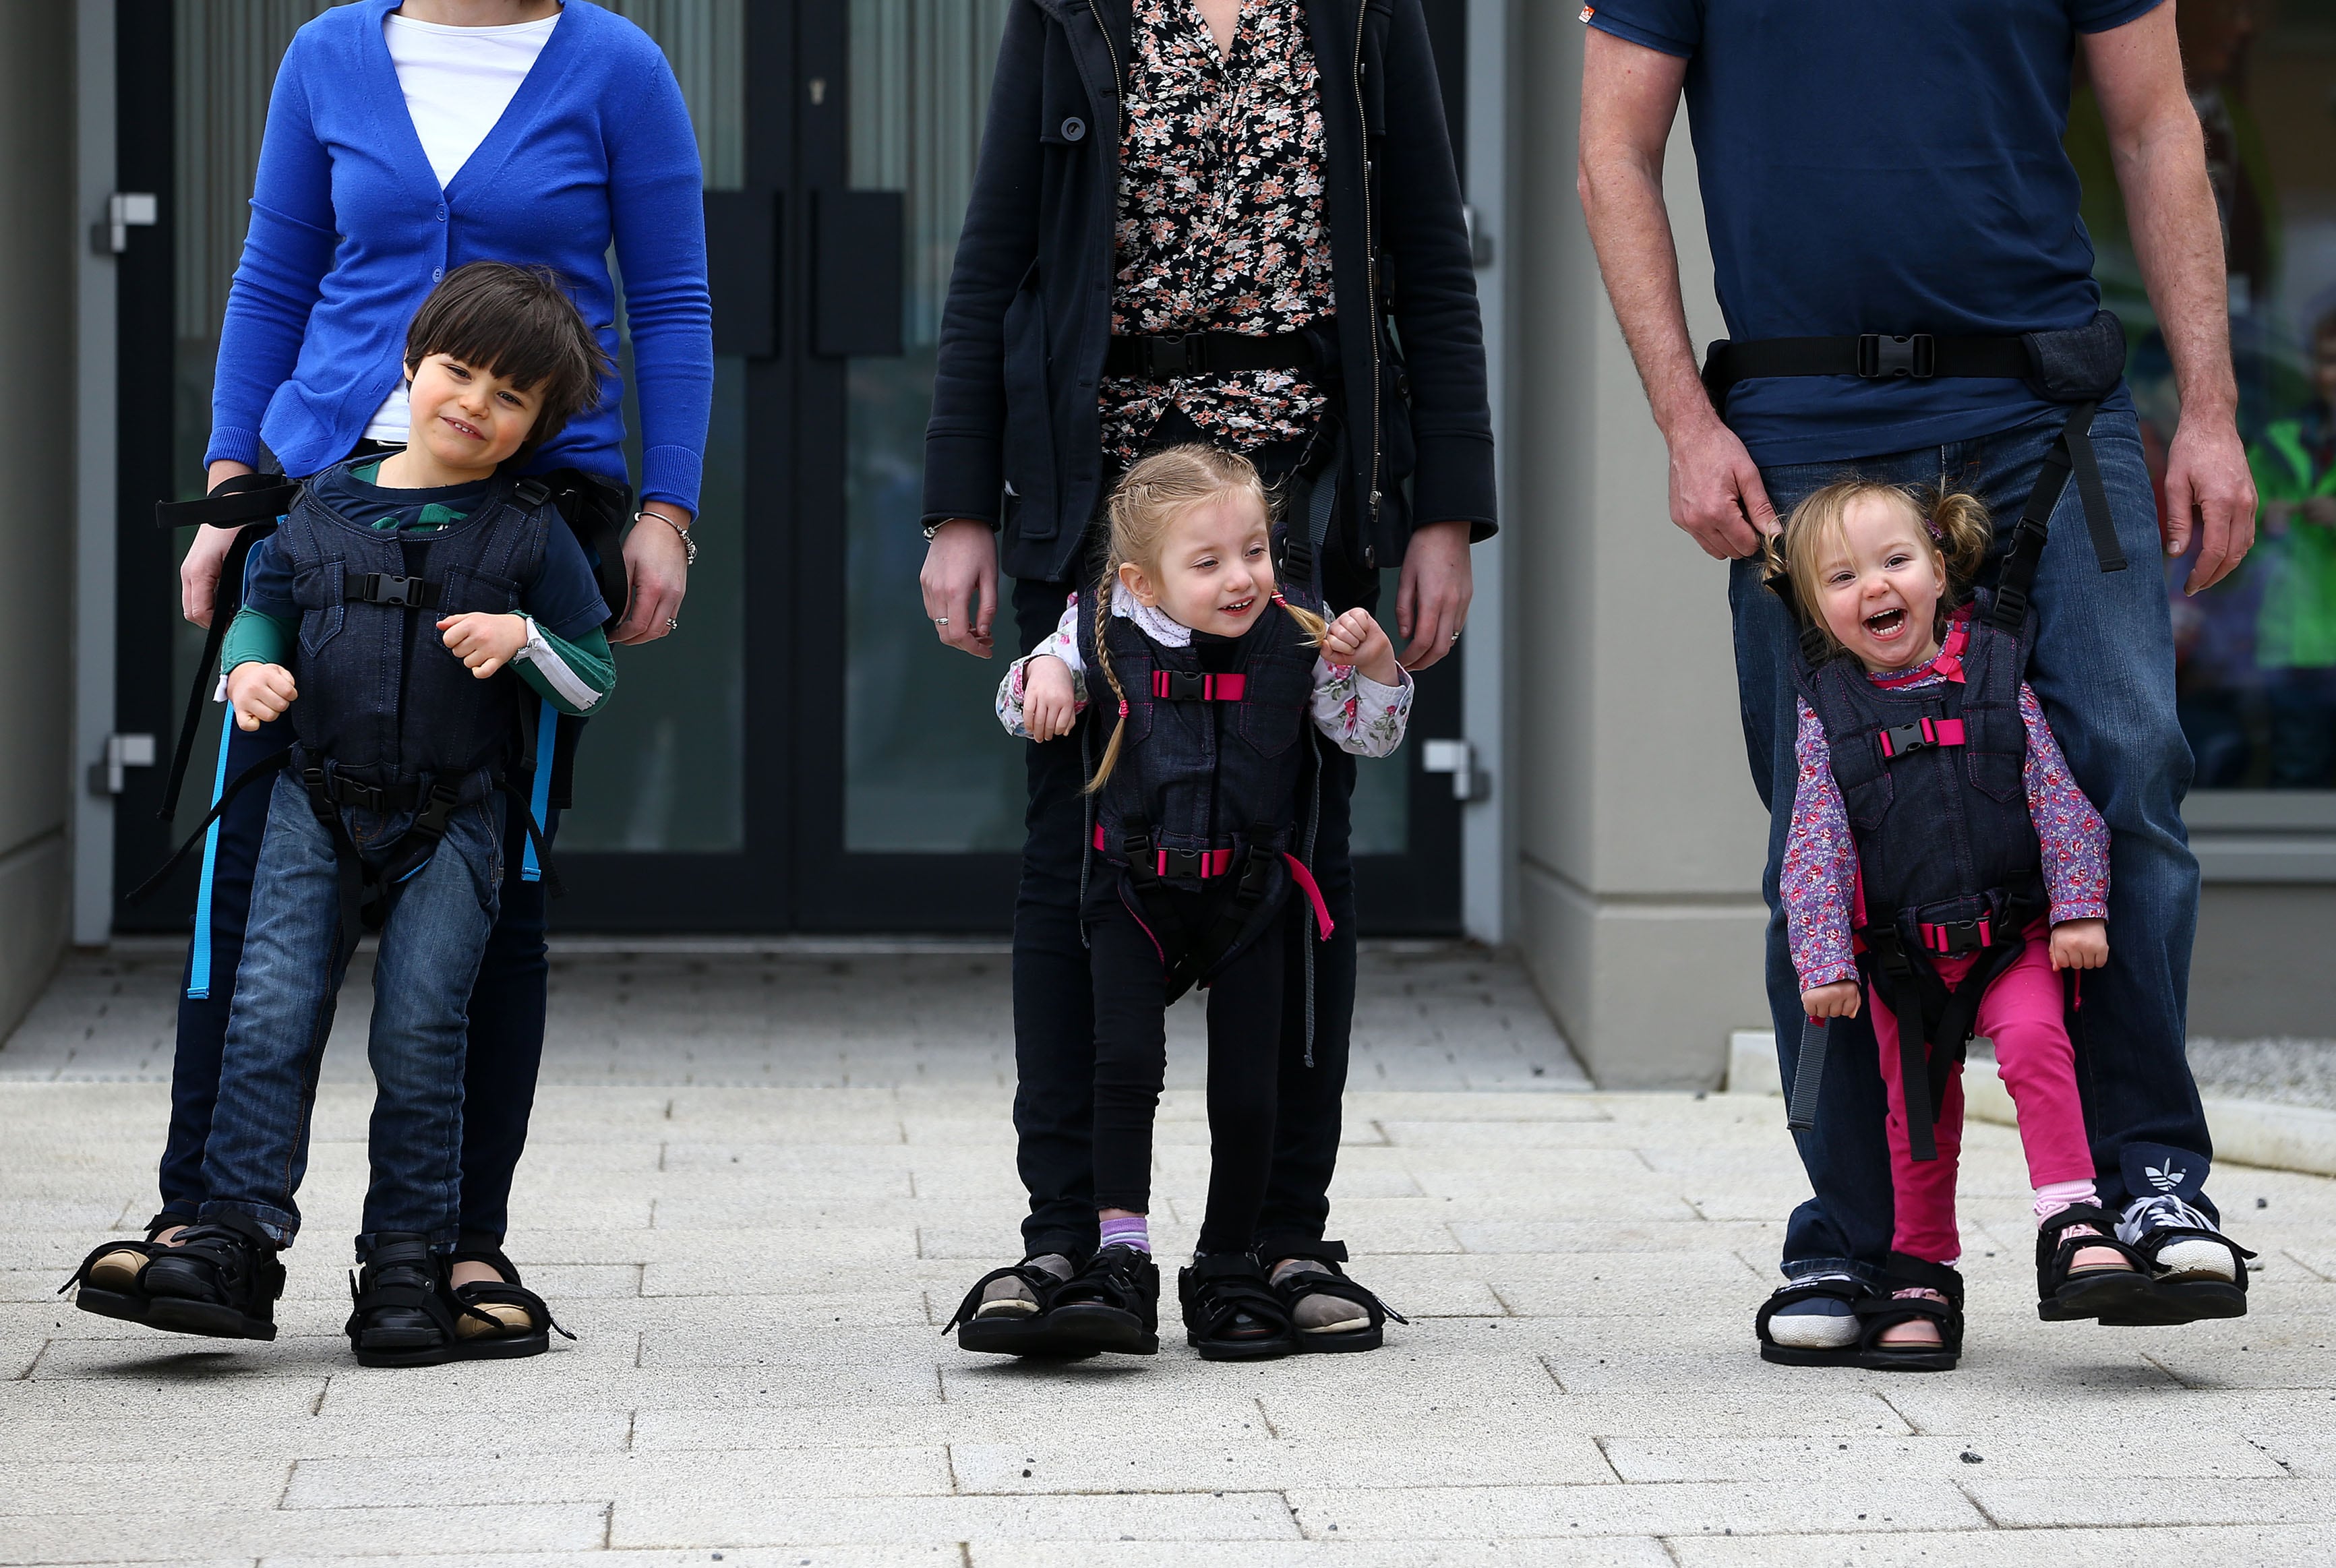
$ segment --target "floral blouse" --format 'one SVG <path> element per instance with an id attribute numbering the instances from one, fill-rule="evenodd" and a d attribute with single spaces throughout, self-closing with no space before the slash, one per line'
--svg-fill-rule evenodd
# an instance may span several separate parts
<path id="1" fill-rule="evenodd" d="M 1113 317 L 1115 334 L 1163 335 L 1210 329 L 1272 336 L 1334 314 L 1330 248 L 1324 211 L 1324 127 L 1318 72 L 1308 44 L 1302 0 L 1247 0 L 1229 54 L 1222 57 L 1192 0 L 1134 0 L 1134 63 L 1125 98 Z M 1327 400 L 1302 372 L 1252 371 L 1154 381 L 1107 376 L 1099 390 L 1104 447 L 1126 461 L 1135 458 L 1156 421 L 1173 405 L 1214 439 L 1239 452 L 1307 434 Z"/>
<path id="2" fill-rule="evenodd" d="M 1353 667 L 1316 659 L 1310 712 L 1316 727 L 1348 753 L 1367 757 L 1383 757 L 1393 752 L 1404 738 L 1415 687 L 1409 672 L 1401 672 L 1397 686 L 1381 685 Z M 995 710 L 1009 735 L 1029 739 L 1024 718 L 1026 669 L 1031 659 L 1046 655 L 1059 659 L 1070 669 L 1076 703 L 1083 710 L 1089 697 L 1079 645 L 1079 599 L 1073 594 L 1055 630 L 1037 648 L 1008 667 L 998 688 Z M 1192 633 L 1155 608 L 1144 606 L 1114 583 L 1113 614 L 1129 619 L 1155 642 L 1173 647 L 1189 646 Z"/>

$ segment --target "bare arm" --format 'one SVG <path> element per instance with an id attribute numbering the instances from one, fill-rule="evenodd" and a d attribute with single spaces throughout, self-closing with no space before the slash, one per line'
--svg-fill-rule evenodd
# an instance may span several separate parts
<path id="1" fill-rule="evenodd" d="M 2205 166 L 2203 132 L 2185 86 L 2171 3 L 2121 26 L 2084 37 L 2087 63 L 2098 95 L 2140 268 L 2175 367 L 2182 412 L 2168 453 L 2165 541 L 2169 555 L 2182 554 L 2197 529 L 2200 550 L 2186 588 L 2195 594 L 2236 568 L 2253 543 L 2256 494 L 2235 425 L 2236 396 L 2229 345 L 2226 280 L 2220 219 Z"/>
<path id="2" fill-rule="evenodd" d="M 1777 524 L 1757 469 L 1739 440 L 1724 425 L 1702 387 L 1681 297 L 1677 252 L 1660 182 L 1665 151 L 1688 62 L 1591 28 L 1586 33 L 1577 186 L 1610 297 L 1669 449 L 1671 516 L 1711 557 L 1722 559 L 1749 555 Z"/>

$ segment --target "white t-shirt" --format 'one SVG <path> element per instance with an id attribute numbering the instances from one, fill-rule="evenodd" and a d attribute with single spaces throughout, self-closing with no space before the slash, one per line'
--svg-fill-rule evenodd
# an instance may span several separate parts
<path id="1" fill-rule="evenodd" d="M 442 191 L 492 131 L 526 77 L 560 20 L 558 14 L 532 22 L 500 26 L 453 26 L 415 20 L 394 12 L 384 15 L 384 37 L 413 125 Z M 370 419 L 363 435 L 371 440 L 399 443 L 408 440 L 410 425 L 406 392 L 402 380 Z"/>

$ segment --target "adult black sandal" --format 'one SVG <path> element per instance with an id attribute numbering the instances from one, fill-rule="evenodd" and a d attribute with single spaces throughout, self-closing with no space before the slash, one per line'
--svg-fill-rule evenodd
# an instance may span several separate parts
<path id="1" fill-rule="evenodd" d="M 1069 1280 L 1038 1265 L 1034 1255 L 1013 1266 L 993 1270 L 974 1282 L 942 1332 L 944 1337 L 955 1331 L 960 1349 L 974 1352 L 1043 1358 L 1079 1358 L 1097 1353 L 1095 1346 L 1061 1341 L 1061 1326 L 1050 1313 L 1055 1297 Z M 991 1285 L 1005 1279 L 1017 1281 L 1028 1290 L 1027 1300 L 1017 1296 L 992 1301 L 984 1300 Z"/>
<path id="2" fill-rule="evenodd" d="M 577 1338 L 560 1325 L 540 1296 L 522 1286 L 521 1272 L 499 1247 L 458 1247 L 449 1260 L 449 1268 L 463 1262 L 482 1262 L 496 1270 L 501 1279 L 452 1285 L 452 1295 L 459 1310 L 455 1323 L 459 1358 L 469 1359 L 519 1359 L 546 1353 L 551 1330 L 572 1341 Z"/>
<path id="3" fill-rule="evenodd" d="M 359 1272 L 351 1274 L 353 1311 L 344 1327 L 359 1364 L 370 1367 L 407 1367 L 443 1364 L 462 1355 L 457 1322 L 461 1310 L 451 1293 L 445 1264 L 419 1232 L 378 1232 Z"/>
<path id="4" fill-rule="evenodd" d="M 1761 1359 L 1774 1364 L 1795 1366 L 1858 1366 L 1862 1353 L 1857 1334 L 1849 1331 L 1838 1345 L 1788 1345 L 1776 1339 L 1775 1319 L 1786 1308 L 1811 1301 L 1835 1303 L 1838 1309 L 1817 1314 L 1782 1313 L 1790 1324 L 1803 1317 L 1820 1318 L 1829 1325 L 1845 1319 L 1854 1320 L 1858 1306 L 1872 1297 L 1874 1289 L 1863 1281 L 1843 1273 L 1795 1280 L 1776 1289 L 1760 1307 L 1756 1317 L 1756 1332 Z"/>
<path id="5" fill-rule="evenodd" d="M 1297 1352 L 1298 1339 L 1285 1300 L 1268 1282 L 1261 1266 L 1253 1255 L 1245 1252 L 1199 1254 L 1178 1276 L 1179 1294 L 1189 1344 L 1209 1361 L 1277 1359 Z"/>
<path id="6" fill-rule="evenodd" d="M 147 1322 L 151 1304 L 139 1281 L 148 1262 L 171 1250 L 154 1239 L 162 1231 L 185 1226 L 190 1222 L 170 1214 L 159 1214 L 150 1221 L 143 1240 L 114 1239 L 100 1244 L 91 1251 L 57 1293 L 76 1289 L 73 1305 L 83 1310 L 121 1320 Z"/>
<path id="7" fill-rule="evenodd" d="M 139 1275 L 139 1286 L 148 1299 L 147 1324 L 159 1329 L 209 1337 L 272 1340 L 277 1336 L 273 1307 L 284 1289 L 285 1275 L 275 1244 L 256 1220 L 237 1213 L 225 1213 L 184 1229 L 176 1246 L 159 1250 Z"/>
<path id="8" fill-rule="evenodd" d="M 2039 1228 L 2036 1251 L 2039 1319 L 2049 1322 L 2097 1319 L 2145 1322 L 2154 1304 L 2148 1260 L 2117 1237 L 2114 1218 L 2094 1205 L 2073 1205 L 2044 1220 Z M 2119 1254 L 2123 1265 L 2073 1266 L 2077 1253 L 2095 1247 Z"/>
<path id="9" fill-rule="evenodd" d="M 1883 1289 L 1863 1298 L 1854 1307 L 1861 1329 L 1856 1365 L 1871 1369 L 1906 1371 L 1936 1371 L 1955 1369 L 1964 1339 L 1963 1282 L 1957 1270 L 1893 1251 Z M 1937 1325 L 1941 1344 L 1883 1343 L 1882 1335 L 1894 1326 L 1924 1320 Z"/>
<path id="10" fill-rule="evenodd" d="M 1103 1248 L 1054 1292 L 1046 1312 L 1057 1343 L 1068 1353 L 1112 1352 L 1153 1356 L 1158 1349 L 1157 1326 L 1158 1270 L 1150 1255 L 1135 1248 L 1117 1244 Z"/>
<path id="11" fill-rule="evenodd" d="M 2174 1326 L 2205 1319 L 2231 1319 L 2247 1315 L 2247 1261 L 2257 1256 L 2223 1233 L 2207 1216 L 2175 1194 L 2158 1194 L 2127 1206 L 2116 1232 L 2143 1262 L 2149 1279 L 2149 1296 L 2131 1309 L 2101 1312 L 2098 1321 L 2107 1326 Z"/>
<path id="12" fill-rule="evenodd" d="M 1299 1353 L 1342 1353 L 1375 1350 L 1384 1344 L 1384 1326 L 1388 1320 L 1408 1326 L 1409 1320 L 1362 1284 L 1347 1276 L 1341 1265 L 1348 1261 L 1348 1250 L 1340 1241 L 1278 1245 L 1271 1250 L 1275 1262 L 1270 1283 L 1290 1314 Z M 1329 1298 L 1350 1304 L 1356 1311 L 1336 1324 L 1313 1329 L 1301 1324 L 1301 1303 L 1309 1297 Z"/>

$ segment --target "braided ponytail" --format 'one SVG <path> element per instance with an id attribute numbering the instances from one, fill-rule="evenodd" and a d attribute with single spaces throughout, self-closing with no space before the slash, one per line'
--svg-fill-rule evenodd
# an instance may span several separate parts
<path id="1" fill-rule="evenodd" d="M 1095 593 L 1095 644 L 1098 666 L 1117 702 L 1116 716 L 1110 736 L 1094 775 L 1085 792 L 1092 794 L 1101 790 L 1118 764 L 1129 706 L 1124 687 L 1113 666 L 1107 642 L 1108 623 L 1113 593 L 1116 579 L 1114 568 L 1105 572 Z"/>

